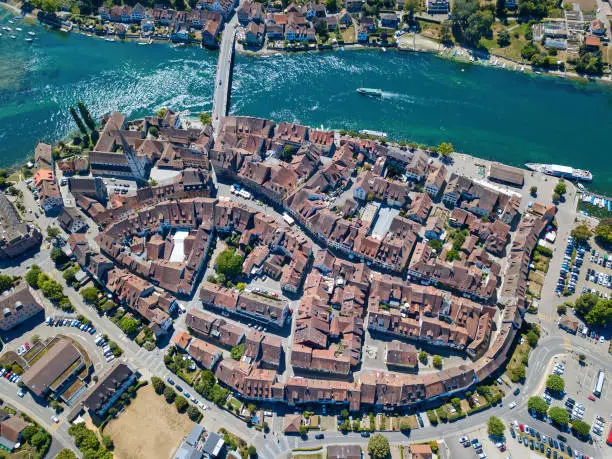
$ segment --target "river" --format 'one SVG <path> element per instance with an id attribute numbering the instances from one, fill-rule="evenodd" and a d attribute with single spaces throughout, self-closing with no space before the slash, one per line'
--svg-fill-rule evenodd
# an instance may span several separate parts
<path id="1" fill-rule="evenodd" d="M 612 123 L 612 89 L 604 85 L 576 83 L 560 79 L 453 62 L 430 55 L 375 50 L 276 55 L 262 57 L 236 55 L 230 109 L 230 113 L 288 120 L 319 127 L 356 130 L 365 129 L 384 131 L 393 140 L 410 140 L 431 145 L 450 140 L 458 151 L 519 166 L 527 162 L 553 162 L 591 170 L 595 177 L 591 189 L 612 195 L 612 166 L 610 140 L 606 135 Z M 39 140 L 56 141 L 76 128 L 67 107 L 82 99 L 96 117 L 112 110 L 122 111 L 131 117 L 143 116 L 165 106 L 178 110 L 210 111 L 217 53 L 194 47 L 174 48 L 167 44 L 139 45 L 135 43 L 107 42 L 97 38 L 51 31 L 24 22 L 7 24 L 13 14 L 0 8 L 0 26 L 23 27 L 14 41 L 2 30 L 0 40 L 0 166 L 12 165 L 32 155 L 33 148 Z M 380 88 L 385 92 L 382 99 L 367 98 L 356 93 L 358 87 Z M 28 30 L 37 33 L 33 44 L 24 41 Z"/>

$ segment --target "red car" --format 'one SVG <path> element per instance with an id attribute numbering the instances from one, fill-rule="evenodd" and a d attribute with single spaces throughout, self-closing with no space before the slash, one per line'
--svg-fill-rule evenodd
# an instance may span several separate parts
<path id="1" fill-rule="evenodd" d="M 597 399 L 592 395 L 588 395 L 587 398 L 592 401 L 596 401 Z"/>
<path id="2" fill-rule="evenodd" d="M 524 426 L 523 424 L 519 424 L 520 431 L 523 432 L 524 432 Z"/>
<path id="3" fill-rule="evenodd" d="M 7 372 L 4 376 L 7 379 L 9 379 L 12 375 L 13 374 L 12 371 Z"/>
<path id="4" fill-rule="evenodd" d="M 30 349 L 30 346 L 28 342 L 27 341 L 24 345 L 24 346 L 26 350 L 26 351 Z"/>

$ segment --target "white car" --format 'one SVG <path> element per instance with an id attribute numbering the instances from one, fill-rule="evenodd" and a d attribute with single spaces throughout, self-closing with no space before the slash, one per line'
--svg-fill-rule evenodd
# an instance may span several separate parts
<path id="1" fill-rule="evenodd" d="M 21 390 L 16 394 L 21 398 L 23 398 L 25 396 L 25 392 L 22 390 Z"/>
<path id="2" fill-rule="evenodd" d="M 459 443 L 462 444 L 469 441 L 469 440 L 468 436 L 463 436 L 459 439 Z"/>
<path id="3" fill-rule="evenodd" d="M 599 342 L 602 343 L 604 343 L 605 339 L 603 336 L 600 336 L 599 338 Z"/>
<path id="4" fill-rule="evenodd" d="M 52 415 L 50 419 L 55 423 L 59 423 L 59 419 L 56 415 Z"/>
<path id="5" fill-rule="evenodd" d="M 511 402 L 513 403 L 510 403 L 509 407 L 510 409 L 514 409 L 516 406 L 516 402 Z"/>

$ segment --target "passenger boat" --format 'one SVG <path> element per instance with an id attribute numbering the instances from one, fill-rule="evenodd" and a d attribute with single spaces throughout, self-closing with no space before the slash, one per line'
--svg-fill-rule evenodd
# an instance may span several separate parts
<path id="1" fill-rule="evenodd" d="M 364 88 L 359 88 L 358 87 L 357 92 L 363 95 L 373 97 L 382 97 L 382 90 L 378 89 Z"/>
<path id="2" fill-rule="evenodd" d="M 540 172 L 551 176 L 569 179 L 572 180 L 588 181 L 588 182 L 592 181 L 592 173 L 587 170 L 575 169 L 571 167 L 559 165 L 551 164 L 525 163 L 525 166 L 530 170 Z"/>

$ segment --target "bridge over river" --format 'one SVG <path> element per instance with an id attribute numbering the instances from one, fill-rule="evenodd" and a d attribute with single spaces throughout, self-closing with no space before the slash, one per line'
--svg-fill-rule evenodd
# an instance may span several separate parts
<path id="1" fill-rule="evenodd" d="M 233 14 L 232 18 L 225 26 L 222 36 L 219 52 L 217 69 L 214 84 L 212 117 L 213 119 L 213 126 L 216 137 L 222 118 L 227 115 L 231 88 L 231 78 L 236 35 L 236 30 L 238 23 L 236 14 Z"/>

